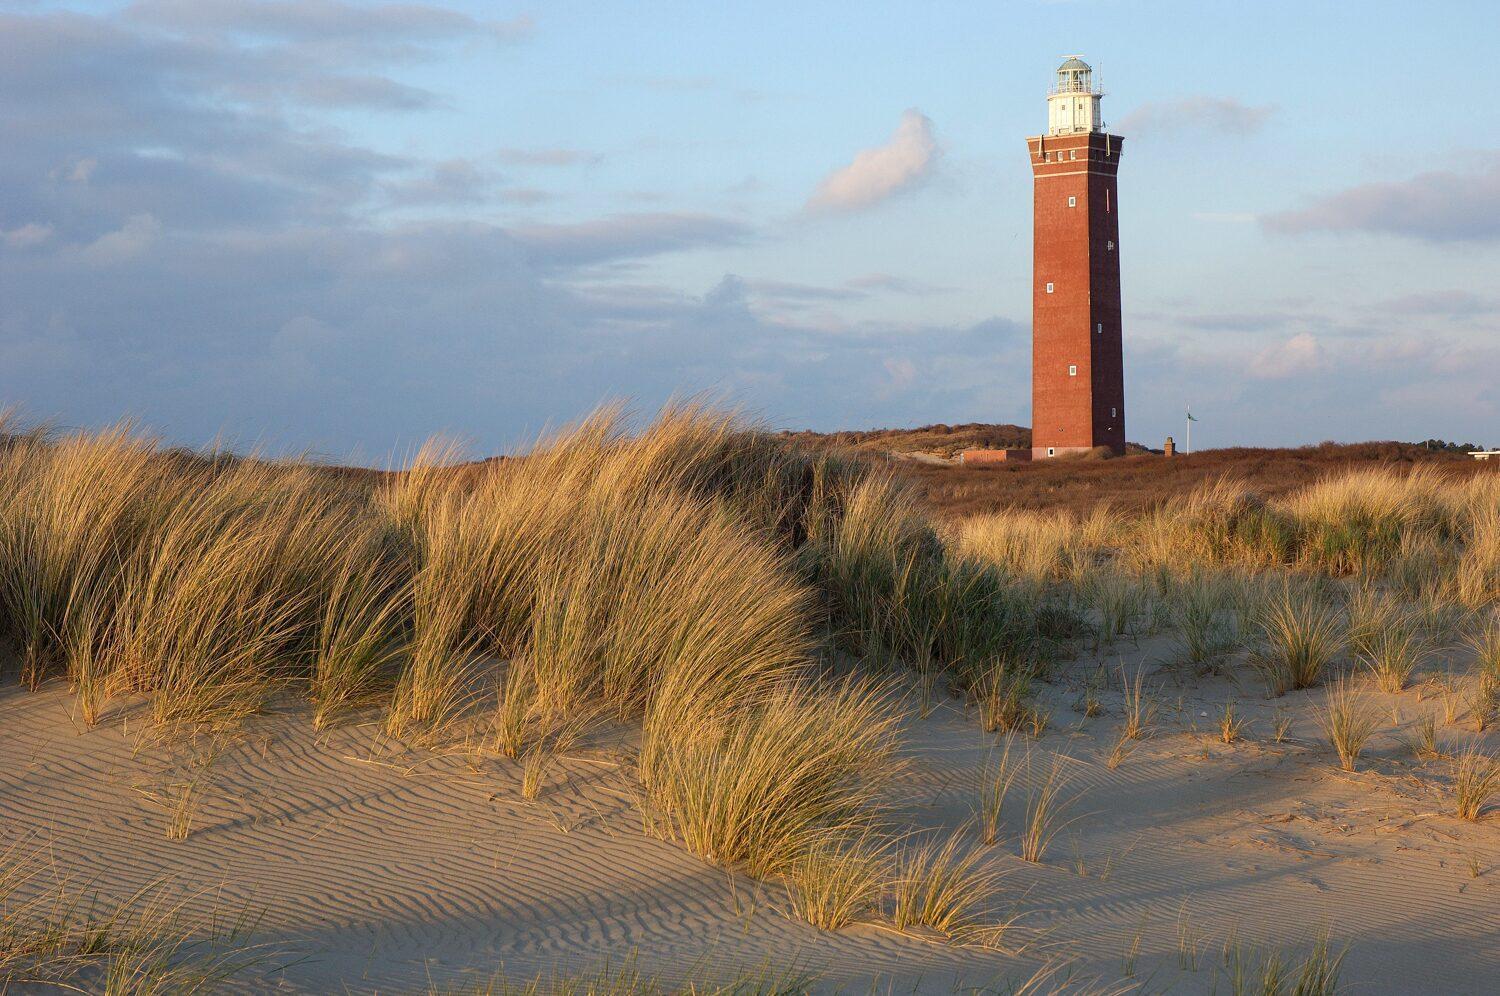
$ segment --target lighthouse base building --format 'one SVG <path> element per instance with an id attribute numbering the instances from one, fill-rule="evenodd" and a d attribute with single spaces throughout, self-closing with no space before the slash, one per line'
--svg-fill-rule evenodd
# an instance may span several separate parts
<path id="1" fill-rule="evenodd" d="M 1117 172 L 1123 139 L 1104 132 L 1100 109 L 1101 90 L 1093 83 L 1091 67 L 1072 56 L 1059 67 L 1057 81 L 1048 97 L 1049 130 L 1028 140 L 1034 186 L 1033 359 L 1032 457 L 1042 459 L 1085 453 L 1103 447 L 1122 455 L 1125 449 L 1125 416 L 1119 251 Z"/>

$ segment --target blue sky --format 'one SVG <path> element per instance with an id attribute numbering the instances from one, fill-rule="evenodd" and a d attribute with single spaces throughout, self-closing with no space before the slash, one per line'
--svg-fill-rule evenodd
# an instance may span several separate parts
<path id="1" fill-rule="evenodd" d="M 1116 2 L 857 4 L 356 3 L 351 0 L 166 0 L 65 4 L 0 1 L 0 398 L 31 417 L 90 427 L 133 416 L 177 443 L 214 440 L 380 463 L 436 432 L 462 437 L 481 453 L 504 449 L 616 397 L 647 413 L 671 396 L 706 391 L 780 426 L 830 429 L 972 421 L 1029 422 L 1030 176 L 1022 140 L 1043 128 L 1045 90 L 1060 55 L 1082 52 L 1103 78 L 1105 120 L 1127 140 L 1120 182 L 1129 438 L 1158 445 L 1193 404 L 1199 445 L 1439 436 L 1500 443 L 1500 109 L 1488 90 L 1500 11 L 1490 3 L 1221 3 Z"/>

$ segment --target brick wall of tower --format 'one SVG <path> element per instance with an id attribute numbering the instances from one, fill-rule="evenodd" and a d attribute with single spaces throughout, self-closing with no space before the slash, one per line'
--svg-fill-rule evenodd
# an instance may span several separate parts
<path id="1" fill-rule="evenodd" d="M 1049 448 L 1059 455 L 1105 445 L 1123 454 L 1125 443 L 1119 259 L 1117 169 L 1122 141 L 1120 137 L 1098 134 L 1035 137 L 1028 140 L 1034 177 L 1033 452 L 1043 459 Z"/>

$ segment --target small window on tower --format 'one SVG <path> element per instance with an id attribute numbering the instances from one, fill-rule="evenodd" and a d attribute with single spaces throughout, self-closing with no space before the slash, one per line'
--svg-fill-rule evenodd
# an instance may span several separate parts
<path id="1" fill-rule="evenodd" d="M 1051 447 L 1047 447 L 1047 456 L 1051 457 L 1055 456 L 1055 448 Z"/>
<path id="2" fill-rule="evenodd" d="M 1069 376 L 1077 376 L 1077 365 L 1070 365 L 1068 369 L 1069 371 Z"/>
<path id="3" fill-rule="evenodd" d="M 1117 417 L 1117 408 L 1112 407 L 1111 412 L 1111 418 Z"/>
<path id="4" fill-rule="evenodd" d="M 1073 208 L 1077 206 L 1076 200 L 1076 196 L 1068 196 L 1068 207 Z"/>
<path id="5" fill-rule="evenodd" d="M 1076 150 L 1069 150 L 1069 160 L 1076 160 Z"/>
<path id="6" fill-rule="evenodd" d="M 1102 334 L 1103 329 L 1102 328 L 1102 323 L 1096 323 L 1096 334 Z"/>
<path id="7" fill-rule="evenodd" d="M 1107 242 L 1107 247 L 1109 251 L 1113 251 L 1115 247 L 1115 243 L 1111 240 Z"/>
<path id="8" fill-rule="evenodd" d="M 1046 293 L 1051 294 L 1054 292 L 1054 283 L 1048 282 L 1046 285 Z"/>

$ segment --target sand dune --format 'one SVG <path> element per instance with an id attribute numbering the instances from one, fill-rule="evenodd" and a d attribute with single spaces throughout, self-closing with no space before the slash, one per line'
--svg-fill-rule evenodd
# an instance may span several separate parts
<path id="1" fill-rule="evenodd" d="M 538 801 L 520 797 L 520 764 L 491 756 L 407 750 L 357 722 L 319 736 L 295 704 L 256 718 L 205 764 L 203 750 L 141 743 L 125 709 L 88 731 L 71 721 L 72 698 L 56 683 L 32 694 L 10 684 L 0 694 L 0 819 L 6 843 L 44 850 L 57 878 L 113 898 L 165 881 L 193 916 L 259 914 L 256 937 L 278 953 L 237 978 L 245 990 L 404 992 L 486 979 L 501 969 L 513 976 L 630 957 L 667 978 L 766 965 L 815 971 L 826 989 L 940 992 L 1021 980 L 1046 961 L 1070 959 L 1075 980 L 1096 979 L 1180 992 L 1227 991 L 1220 968 L 1226 936 L 1247 945 L 1302 947 L 1325 925 L 1336 944 L 1351 944 L 1344 980 L 1358 992 L 1492 993 L 1500 968 L 1500 847 L 1495 817 L 1471 825 L 1444 815 L 1442 764 L 1418 765 L 1388 731 L 1356 774 L 1339 772 L 1312 719 L 1318 691 L 1264 702 L 1256 690 L 1163 670 L 1152 676 L 1157 728 L 1114 770 L 1106 765 L 1119 720 L 1117 700 L 1089 720 L 1073 711 L 1074 686 L 1102 660 L 1089 656 L 1042 693 L 1053 715 L 1048 732 L 1030 745 L 1034 781 L 1062 754 L 1075 816 L 1038 865 L 1020 861 L 1013 840 L 990 848 L 986 858 L 1005 870 L 996 912 L 1024 912 L 1024 954 L 958 947 L 872 925 L 825 934 L 785 915 L 780 888 L 728 876 L 642 829 L 626 743 L 586 745 L 558 760 Z M 892 792 L 896 818 L 924 827 L 958 827 L 970 817 L 980 767 L 995 743 L 954 700 L 942 700 L 928 717 L 907 722 L 907 770 Z M 196 777 L 202 793 L 187 840 L 168 840 L 164 799 Z M 1252 721 L 1246 740 L 1225 746 L 1210 727 L 1231 695 Z M 1126 643 L 1105 655 L 1110 666 L 1163 658 L 1161 647 Z M 1005 809 L 1006 833 L 1019 831 L 1027 793 L 1025 776 Z M 1409 693 L 1381 698 L 1409 718 L 1437 704 Z M 1275 744 L 1270 733 L 1275 713 L 1292 718 L 1286 742 Z"/>

